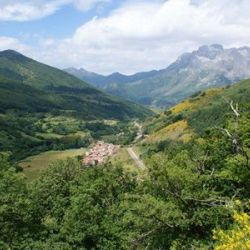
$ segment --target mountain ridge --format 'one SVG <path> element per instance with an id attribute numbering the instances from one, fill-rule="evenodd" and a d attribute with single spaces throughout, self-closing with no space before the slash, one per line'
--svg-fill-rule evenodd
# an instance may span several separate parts
<path id="1" fill-rule="evenodd" d="M 72 67 L 68 67 L 70 68 L 65 68 L 64 71 L 77 77 L 80 79 L 92 84 L 93 85 L 100 88 L 104 89 L 110 84 L 123 84 L 128 83 L 132 81 L 139 80 L 158 74 L 158 70 L 153 70 L 145 72 L 141 72 L 129 75 L 126 75 L 119 72 L 115 72 L 111 74 L 107 75 L 103 75 L 85 70 L 84 68 L 79 68 L 79 69 Z"/>
<path id="2" fill-rule="evenodd" d="M 138 80 L 122 84 L 118 82 L 106 84 L 100 87 L 107 92 L 141 104 L 165 108 L 174 105 L 179 102 L 198 91 L 213 87 L 223 86 L 246 79 L 250 76 L 250 48 L 245 46 L 237 48 L 223 48 L 221 44 L 201 45 L 198 49 L 191 52 L 180 55 L 177 60 L 164 69 L 156 71 L 155 75 Z"/>

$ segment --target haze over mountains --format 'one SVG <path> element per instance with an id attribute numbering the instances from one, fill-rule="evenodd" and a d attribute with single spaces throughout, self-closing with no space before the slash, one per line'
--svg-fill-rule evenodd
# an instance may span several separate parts
<path id="1" fill-rule="evenodd" d="M 64 70 L 86 81 L 104 90 L 109 93 L 134 101 L 141 104 L 159 107 L 168 107 L 180 101 L 198 91 L 212 87 L 227 85 L 238 81 L 250 77 L 250 48 L 246 47 L 236 48 L 224 49 L 222 45 L 216 44 L 211 45 L 206 45 L 202 46 L 197 50 L 190 53 L 184 53 L 173 63 L 166 68 L 158 71 L 153 71 L 127 76 L 117 73 L 107 76 L 98 75 L 94 73 L 88 72 L 82 69 L 78 70 L 74 68 Z"/>
<path id="2" fill-rule="evenodd" d="M 123 84 L 136 81 L 155 76 L 155 75 L 159 74 L 159 71 L 155 70 L 154 70 L 147 72 L 142 72 L 131 75 L 125 75 L 118 72 L 113 73 L 107 76 L 88 71 L 82 68 L 78 69 L 73 67 L 68 68 L 64 69 L 64 71 L 77 77 L 80 79 L 85 81 L 97 87 L 104 89 L 110 85 L 115 84 Z"/>

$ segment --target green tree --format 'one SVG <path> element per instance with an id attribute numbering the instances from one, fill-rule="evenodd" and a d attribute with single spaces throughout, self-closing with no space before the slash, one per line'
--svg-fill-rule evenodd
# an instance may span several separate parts
<path id="1" fill-rule="evenodd" d="M 4 155 L 0 155 L 0 217 L 0 247 L 3 249 L 7 249 L 11 248 L 15 249 L 21 249 L 22 242 L 26 234 L 29 234 L 29 230 L 32 230 L 35 226 L 29 213 L 30 203 L 28 189 L 23 175 L 16 173 L 16 169 L 9 164 L 7 159 Z"/>
<path id="2" fill-rule="evenodd" d="M 64 224 L 61 231 L 66 239 L 66 241 L 80 249 L 82 247 L 88 249 L 128 249 L 128 245 L 124 241 L 124 236 L 129 228 L 127 228 L 123 225 L 122 218 L 123 214 L 119 208 L 120 203 L 124 200 L 127 194 L 133 192 L 136 186 L 136 181 L 134 177 L 127 173 L 120 167 L 112 167 L 110 164 L 103 167 L 93 168 L 87 169 L 79 179 L 79 185 L 72 187 L 71 205 L 66 214 L 64 220 Z"/>

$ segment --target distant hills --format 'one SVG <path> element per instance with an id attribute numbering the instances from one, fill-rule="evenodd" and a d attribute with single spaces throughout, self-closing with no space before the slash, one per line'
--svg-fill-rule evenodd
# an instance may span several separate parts
<path id="1" fill-rule="evenodd" d="M 106 76 L 88 71 L 82 68 L 78 69 L 73 67 L 68 68 L 64 69 L 64 71 L 77 77 L 82 80 L 87 82 L 99 88 L 105 89 L 114 84 L 125 84 L 131 82 L 142 80 L 156 75 L 160 73 L 158 72 L 160 71 L 154 70 L 147 72 L 142 72 L 131 75 L 125 75 L 118 72 L 116 72 L 112 74 Z"/>
<path id="2" fill-rule="evenodd" d="M 207 45 L 201 47 L 197 50 L 190 53 L 185 53 L 178 58 L 174 63 L 170 64 L 167 68 L 157 71 L 152 71 L 143 73 L 139 73 L 132 76 L 123 76 L 123 82 L 119 78 L 109 81 L 110 76 L 104 77 L 105 81 L 100 82 L 96 85 L 93 80 L 87 79 L 85 75 L 79 73 L 83 70 L 71 69 L 66 71 L 103 89 L 107 92 L 136 102 L 141 104 L 159 107 L 169 107 L 181 101 L 199 90 L 203 90 L 211 87 L 224 86 L 250 77 L 250 48 L 246 47 L 225 49 L 220 44 L 214 44 L 209 46 Z M 135 76 L 140 77 L 135 80 Z"/>
<path id="3" fill-rule="evenodd" d="M 0 51 L 0 95 L 1 111 L 5 111 L 8 109 L 24 109 L 36 111 L 46 110 L 51 112 L 57 110 L 58 112 L 65 111 L 69 111 L 85 119 L 97 119 L 101 118 L 128 119 L 133 117 L 140 118 L 148 115 L 150 111 L 136 104 L 113 97 L 100 91 L 81 80 L 63 71 L 38 62 L 12 50 Z"/>

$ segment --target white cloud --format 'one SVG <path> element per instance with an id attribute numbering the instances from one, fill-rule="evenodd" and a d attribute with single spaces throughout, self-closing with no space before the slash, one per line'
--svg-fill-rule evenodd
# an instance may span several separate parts
<path id="1" fill-rule="evenodd" d="M 128 73 L 143 70 L 166 67 L 168 63 L 172 62 L 179 54 L 194 49 L 203 44 L 221 43 L 228 47 L 233 46 L 250 45 L 250 7 L 249 0 L 170 0 L 165 2 L 159 1 L 131 1 L 126 3 L 106 18 L 95 18 L 78 28 L 72 37 L 59 42 L 55 48 L 58 58 L 64 58 L 61 62 L 53 62 L 58 65 L 65 66 L 73 65 L 86 67 L 88 69 L 104 73 L 108 73 L 114 71 L 120 71 Z M 49 52 L 45 58 L 49 59 Z"/>
<path id="2" fill-rule="evenodd" d="M 5 21 L 9 20 L 16 21 L 27 21 L 44 17 L 49 15 L 55 12 L 65 1 L 50 1 L 44 0 L 46 1 L 39 0 L 35 1 L 27 0 L 18 0 L 20 1 L 14 0 L 0 0 L 0 20 Z"/>
<path id="3" fill-rule="evenodd" d="M 38 49 L 32 51 L 33 55 L 38 59 L 51 64 L 62 67 L 73 66 L 82 66 L 90 70 L 105 73 L 116 71 L 128 73 L 156 68 L 163 68 L 177 58 L 181 53 L 192 50 L 203 44 L 220 43 L 228 47 L 250 45 L 250 7 L 249 0 L 170 0 L 166 1 L 158 0 L 151 1 L 147 0 L 126 1 L 126 2 L 107 17 L 101 18 L 96 17 L 84 24 L 76 30 L 73 36 L 66 39 L 60 40 L 51 39 L 42 41 Z M 91 4 L 82 5 L 82 8 L 88 8 Z"/>
<path id="4" fill-rule="evenodd" d="M 45 17 L 54 13 L 58 10 L 63 6 L 68 4 L 72 4 L 80 10 L 85 11 L 93 8 L 96 4 L 104 2 L 108 2 L 110 0 L 0 0 L 0 21 L 28 21 Z"/>
<path id="5" fill-rule="evenodd" d="M 23 53 L 29 53 L 30 51 L 28 47 L 21 43 L 18 39 L 10 37 L 0 37 L 0 51 L 4 50 L 11 49 L 17 50 Z"/>

